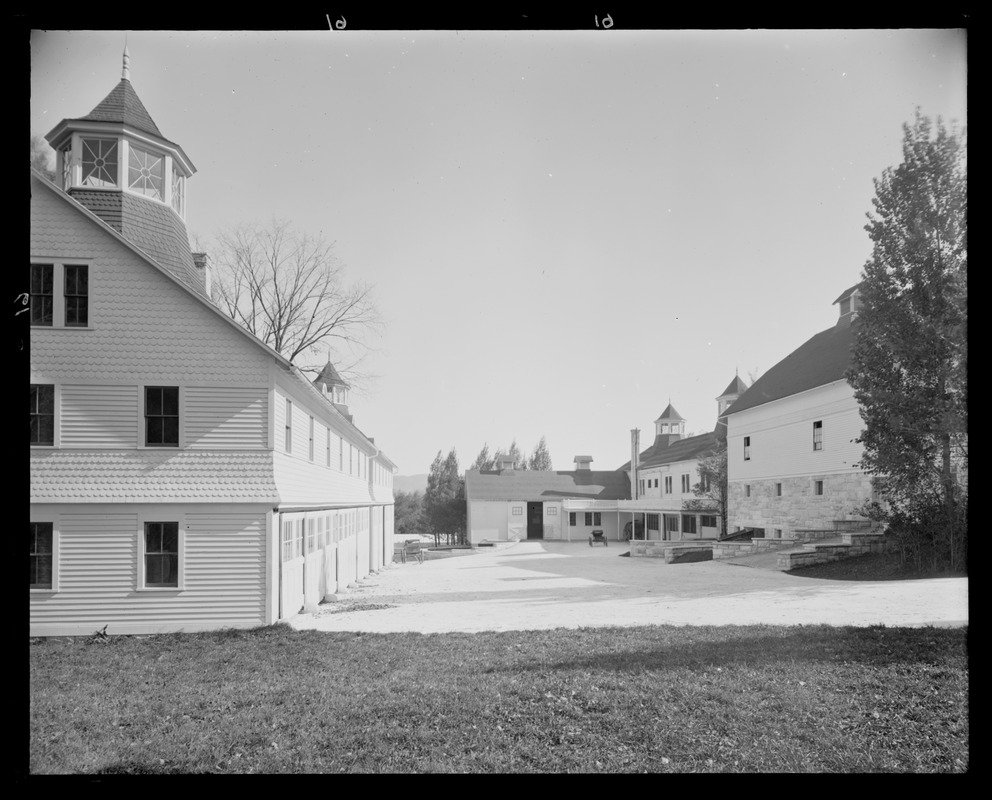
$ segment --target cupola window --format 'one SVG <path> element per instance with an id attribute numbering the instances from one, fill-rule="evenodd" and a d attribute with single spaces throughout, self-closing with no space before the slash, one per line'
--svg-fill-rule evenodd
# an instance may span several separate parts
<path id="1" fill-rule="evenodd" d="M 118 170 L 118 144 L 117 140 L 99 139 L 82 139 L 82 185 L 88 187 L 116 187 Z"/>
<path id="2" fill-rule="evenodd" d="M 71 177 L 72 159 L 71 140 L 70 143 L 61 153 L 62 176 L 62 188 L 67 191 L 71 186 Z"/>
<path id="3" fill-rule="evenodd" d="M 159 200 L 164 200 L 164 157 L 139 149 L 132 144 L 129 149 L 128 180 L 129 189 L 149 197 Z"/>
<path id="4" fill-rule="evenodd" d="M 184 176 L 173 166 L 172 175 L 172 195 L 171 200 L 174 210 L 182 217 L 184 217 Z"/>

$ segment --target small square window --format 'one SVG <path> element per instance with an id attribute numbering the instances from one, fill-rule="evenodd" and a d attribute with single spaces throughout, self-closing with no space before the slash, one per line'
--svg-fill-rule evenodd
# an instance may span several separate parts
<path id="1" fill-rule="evenodd" d="M 511 511 L 512 515 L 516 516 L 520 516 L 524 513 L 522 507 L 518 506 L 513 506 Z"/>
<path id="2" fill-rule="evenodd" d="M 179 446 L 179 387 L 145 387 L 146 446 Z"/>
<path id="3" fill-rule="evenodd" d="M 547 515 L 550 516 L 554 516 L 558 514 L 558 510 L 557 507 L 553 506 L 548 506 L 547 509 Z"/>

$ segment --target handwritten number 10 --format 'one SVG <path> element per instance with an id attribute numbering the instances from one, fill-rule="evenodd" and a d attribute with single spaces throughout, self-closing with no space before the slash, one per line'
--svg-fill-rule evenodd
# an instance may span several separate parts
<path id="1" fill-rule="evenodd" d="M 602 27 L 605 29 L 611 28 L 613 25 L 613 21 L 610 15 L 606 15 L 602 22 Z M 596 27 L 600 27 L 600 23 L 597 15 L 595 18 L 596 22 Z"/>

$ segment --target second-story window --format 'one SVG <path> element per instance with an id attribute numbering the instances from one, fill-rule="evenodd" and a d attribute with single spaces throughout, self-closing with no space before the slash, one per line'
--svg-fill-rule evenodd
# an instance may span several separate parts
<path id="1" fill-rule="evenodd" d="M 32 264 L 30 270 L 30 325 L 49 327 L 53 325 L 54 313 L 53 281 L 54 271 L 54 264 Z"/>
<path id="2" fill-rule="evenodd" d="M 816 451 L 822 450 L 822 421 L 813 421 L 813 450 Z"/>
<path id="3" fill-rule="evenodd" d="M 160 446 L 169 447 L 176 447 L 179 443 L 179 387 L 146 387 L 145 396 L 146 445 L 154 447 Z"/>
<path id="4" fill-rule="evenodd" d="M 750 446 L 751 444 L 749 436 L 744 436 L 744 460 L 750 460 Z"/>
<path id="5" fill-rule="evenodd" d="M 88 323 L 88 267 L 84 265 L 64 265 L 65 326 L 70 327 L 86 327 Z"/>

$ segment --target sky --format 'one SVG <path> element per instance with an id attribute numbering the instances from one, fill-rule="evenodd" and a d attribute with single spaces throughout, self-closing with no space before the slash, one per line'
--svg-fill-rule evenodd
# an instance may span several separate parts
<path id="1" fill-rule="evenodd" d="M 208 253 L 217 234 L 237 224 L 289 220 L 297 230 L 332 240 L 349 279 L 370 283 L 384 324 L 361 368 L 371 376 L 351 392 L 354 422 L 397 465 L 399 475 L 426 473 L 436 454 L 454 449 L 464 470 L 484 446 L 531 450 L 544 436 L 556 470 L 571 470 L 575 455 L 591 455 L 593 469 L 615 469 L 629 459 L 632 428 L 650 445 L 656 420 L 670 402 L 693 434 L 714 429 L 718 397 L 737 373 L 749 383 L 838 318 L 834 299 L 857 282 L 872 248 L 864 227 L 874 193 L 873 179 L 901 161 L 902 126 L 920 112 L 966 125 L 967 35 L 963 30 L 613 30 L 540 31 L 31 31 L 30 132 L 44 136 L 62 120 L 90 112 L 119 81 L 126 38 L 132 86 L 165 137 L 181 145 L 198 170 L 187 185 L 187 229 Z"/>

